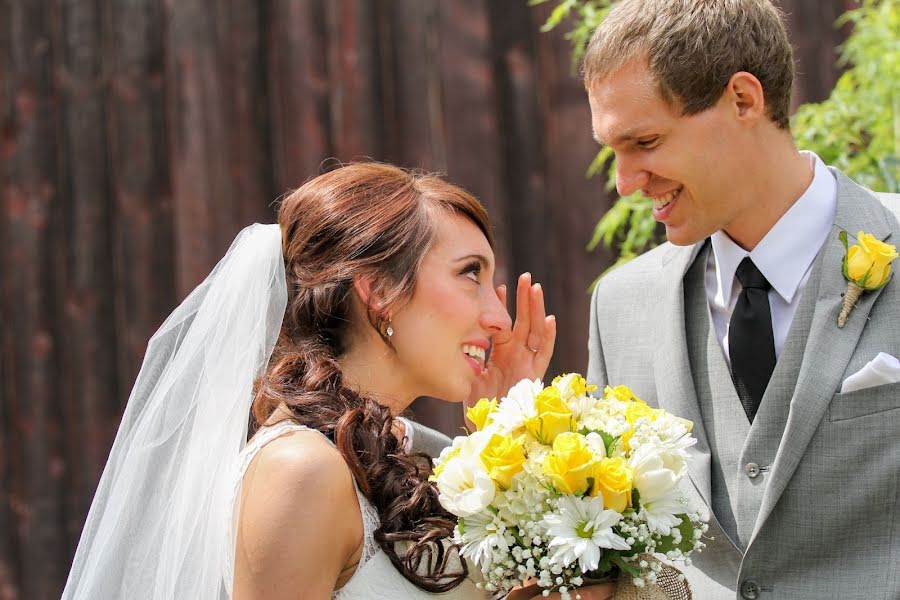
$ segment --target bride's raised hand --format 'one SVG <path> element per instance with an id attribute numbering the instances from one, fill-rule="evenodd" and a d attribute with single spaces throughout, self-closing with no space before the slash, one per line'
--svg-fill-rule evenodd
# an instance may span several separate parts
<path id="1" fill-rule="evenodd" d="M 516 296 L 516 319 L 511 328 L 495 334 L 490 354 L 484 370 L 472 389 L 465 406 L 472 406 L 481 398 L 501 397 L 514 384 L 523 379 L 543 378 L 552 356 L 556 337 L 556 321 L 554 316 L 546 314 L 543 291 L 539 283 L 532 284 L 531 273 L 524 273 L 518 277 Z M 496 291 L 502 305 L 507 305 L 507 291 L 505 286 L 499 286 Z"/>

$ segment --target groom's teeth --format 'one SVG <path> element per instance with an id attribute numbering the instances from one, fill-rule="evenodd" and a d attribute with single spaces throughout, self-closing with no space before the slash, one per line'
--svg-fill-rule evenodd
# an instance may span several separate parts
<path id="1" fill-rule="evenodd" d="M 678 188 L 660 197 L 653 199 L 653 205 L 656 210 L 660 210 L 668 205 L 680 192 L 682 188 Z"/>
<path id="2" fill-rule="evenodd" d="M 463 345 L 462 349 L 465 354 L 483 363 L 485 361 L 486 353 L 485 349 L 477 346 L 469 345 Z"/>

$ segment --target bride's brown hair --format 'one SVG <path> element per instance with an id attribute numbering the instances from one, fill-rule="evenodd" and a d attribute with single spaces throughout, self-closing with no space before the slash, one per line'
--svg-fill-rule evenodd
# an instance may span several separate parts
<path id="1" fill-rule="evenodd" d="M 345 351 L 356 277 L 366 277 L 381 310 L 368 307 L 368 321 L 388 344 L 386 313 L 412 298 L 421 261 L 435 238 L 436 220 L 451 213 L 467 217 L 480 228 L 493 248 L 491 229 L 486 210 L 472 195 L 440 178 L 379 163 L 354 163 L 314 178 L 288 196 L 278 209 L 289 295 L 281 333 L 267 371 L 258 383 L 252 411 L 258 426 L 267 421 L 278 406 L 287 406 L 298 423 L 318 430 L 335 442 L 359 487 L 379 512 L 380 526 L 374 533 L 375 540 L 404 577 L 426 592 L 441 593 L 458 586 L 467 575 L 466 565 L 447 560 L 456 549 L 441 542 L 453 534 L 454 518 L 438 503 L 437 492 L 427 479 L 431 469 L 424 455 L 406 455 L 392 431 L 393 417 L 387 408 L 344 385 L 339 359 Z M 410 548 L 398 552 L 397 543 L 410 542 Z"/>

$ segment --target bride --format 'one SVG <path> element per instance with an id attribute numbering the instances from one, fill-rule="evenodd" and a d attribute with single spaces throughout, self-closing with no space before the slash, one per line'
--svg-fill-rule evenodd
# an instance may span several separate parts
<path id="1" fill-rule="evenodd" d="M 194 599 L 277 600 L 283 598 L 480 598 L 473 575 L 449 542 L 455 520 L 439 504 L 425 454 L 404 451 L 434 448 L 435 433 L 397 417 L 419 395 L 459 402 L 496 395 L 523 377 L 543 377 L 555 342 L 555 320 L 544 312 L 542 290 L 525 275 L 519 279 L 515 326 L 505 308 L 505 288 L 493 288 L 494 261 L 491 227 L 485 210 L 473 196 L 439 178 L 376 163 L 358 163 L 313 178 L 282 202 L 277 225 L 247 227 L 210 275 L 166 321 L 151 341 L 87 520 L 63 599 Z M 540 590 L 517 591 L 509 597 L 530 597 Z"/>

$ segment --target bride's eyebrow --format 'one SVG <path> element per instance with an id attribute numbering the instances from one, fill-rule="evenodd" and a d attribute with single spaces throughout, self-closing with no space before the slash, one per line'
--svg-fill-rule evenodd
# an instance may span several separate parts
<path id="1" fill-rule="evenodd" d="M 454 263 L 460 263 L 464 262 L 477 261 L 481 264 L 483 268 L 490 268 L 492 262 L 488 258 L 482 255 L 478 254 L 470 254 L 454 259 Z"/>

